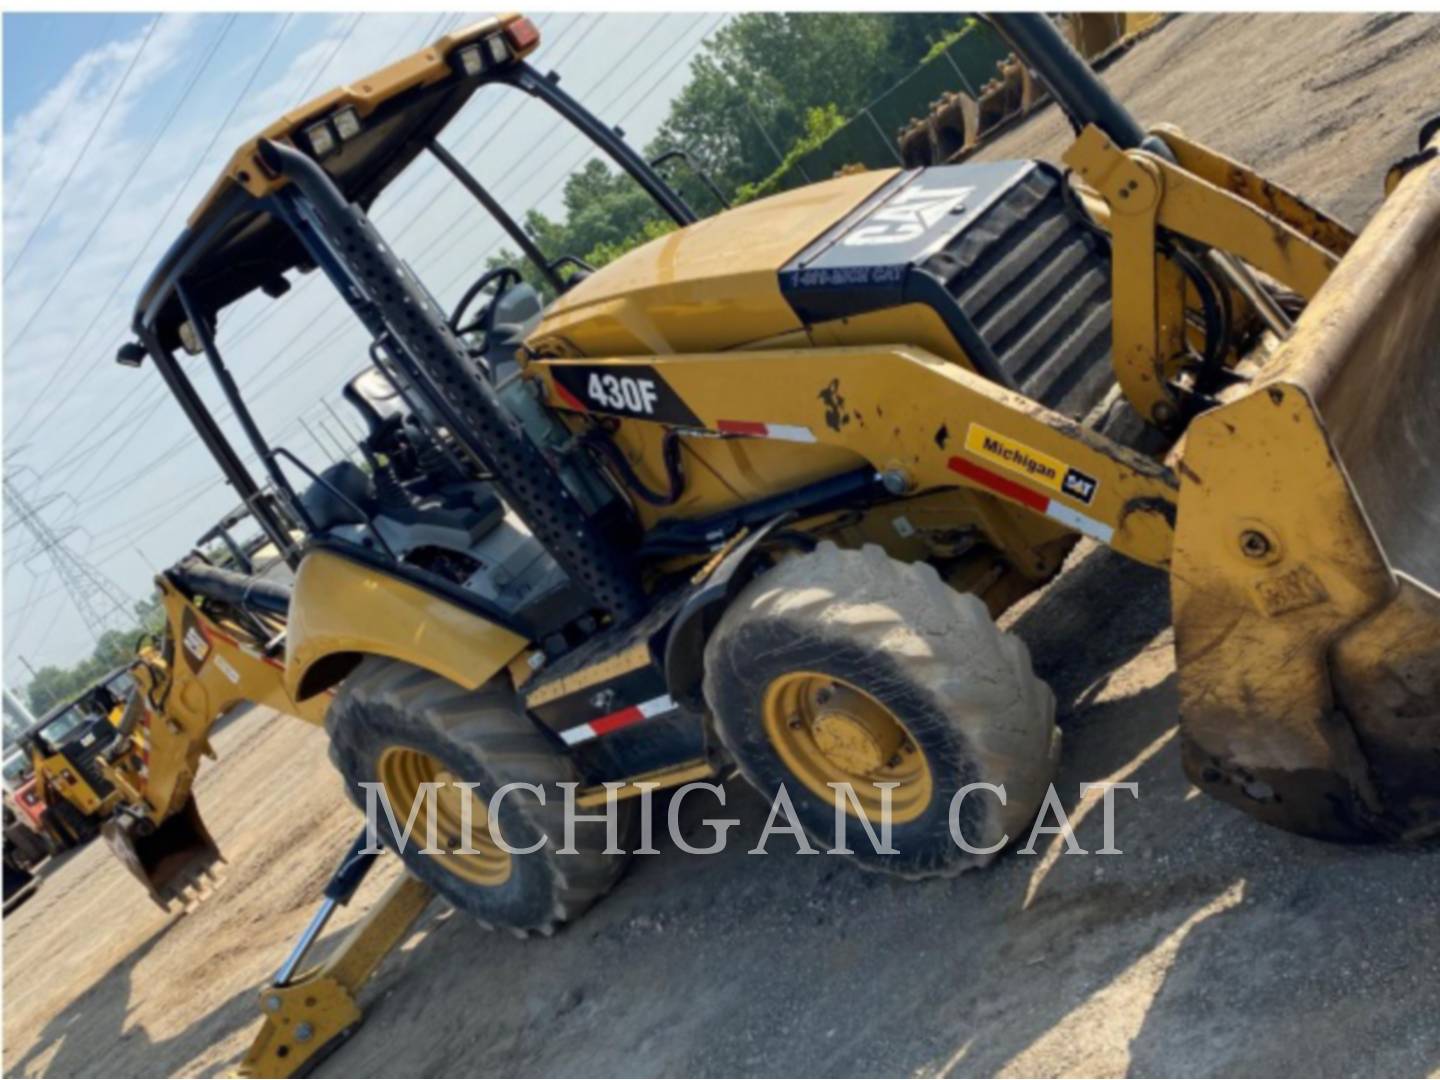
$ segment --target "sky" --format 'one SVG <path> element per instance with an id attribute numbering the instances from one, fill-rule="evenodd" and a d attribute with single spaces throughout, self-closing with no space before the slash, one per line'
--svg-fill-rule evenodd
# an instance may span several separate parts
<path id="1" fill-rule="evenodd" d="M 140 288 L 237 145 L 294 106 L 401 57 L 487 13 L 429 12 L 402 14 L 8 14 L 4 15 L 3 200 L 3 465 L 7 481 L 73 549 L 132 600 L 148 594 L 155 571 L 177 560 L 236 500 L 149 363 L 137 371 L 113 363 Z M 217 337 L 225 357 L 266 437 L 319 469 L 339 455 L 335 444 L 360 433 L 359 418 L 339 396 L 344 382 L 367 365 L 368 338 L 325 281 L 306 274 L 280 302 L 251 296 L 221 313 Z M 696 48 L 726 16 L 702 14 L 532 13 L 543 38 L 531 64 L 560 72 L 564 87 L 640 146 L 652 137 L 687 77 Z M 564 178 L 592 155 L 589 145 L 538 102 L 508 88 L 489 87 L 474 98 L 440 137 L 517 218 L 534 207 L 556 214 Z M 427 157 L 402 175 L 371 209 L 378 228 L 446 306 L 454 302 L 503 237 L 499 228 Z M 14 688 L 28 680 L 26 666 L 74 663 L 93 648 L 93 631 L 72 604 L 48 555 L 37 553 L 25 527 L 7 505 L 4 519 L 3 680 Z M 189 360 L 188 372 L 238 448 L 249 451 L 203 361 Z"/>

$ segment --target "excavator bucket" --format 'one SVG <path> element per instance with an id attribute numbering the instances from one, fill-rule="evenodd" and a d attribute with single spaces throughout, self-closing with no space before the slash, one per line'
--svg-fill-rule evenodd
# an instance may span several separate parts
<path id="1" fill-rule="evenodd" d="M 1280 827 L 1328 839 L 1420 839 L 1440 832 L 1440 425 L 1440 158 L 1433 154 L 1407 173 L 1295 325 L 1260 379 L 1236 399 L 1195 419 L 1178 454 L 1181 486 L 1171 573 L 1183 749 L 1187 773 L 1200 788 Z"/>
<path id="2" fill-rule="evenodd" d="M 172 901 L 196 897 L 205 881 L 214 879 L 213 868 L 224 860 L 203 822 L 192 795 L 180 810 L 162 823 L 147 830 L 149 823 L 128 817 L 113 818 L 101 827 L 104 837 L 117 857 L 130 873 L 140 881 L 156 904 L 167 909 Z"/>

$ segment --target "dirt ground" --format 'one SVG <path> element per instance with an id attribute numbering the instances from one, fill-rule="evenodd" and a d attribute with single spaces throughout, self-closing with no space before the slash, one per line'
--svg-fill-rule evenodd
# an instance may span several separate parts
<path id="1" fill-rule="evenodd" d="M 320 1070 L 320 1075 L 1440 1075 L 1440 858 L 1432 851 L 1338 848 L 1272 831 L 1193 792 L 1179 771 L 1166 580 L 1087 546 L 1058 582 L 1009 617 L 1057 694 L 1066 741 L 1059 785 L 1086 849 L 1102 846 L 1099 806 L 1077 798 L 1081 781 L 1136 780 L 1141 798 L 1116 804 L 1117 856 L 1008 855 L 984 872 L 917 885 L 864 874 L 835 858 L 799 858 L 779 839 L 768 856 L 749 856 L 767 806 L 736 781 L 723 812 L 697 798 L 683 816 L 698 843 L 710 836 L 700 818 L 739 816 L 738 841 L 714 858 L 684 856 L 656 835 L 661 854 L 638 858 L 611 898 L 553 938 L 523 941 L 484 932 L 435 906 L 366 991 L 367 1023 Z M 161 915 L 98 844 L 50 867 L 37 898 L 4 920 L 4 1074 L 34 1076 L 214 1075 L 235 1066 L 257 1024 L 255 989 L 281 961 L 358 822 L 325 758 L 322 733 L 257 709 L 231 720 L 215 738 L 221 761 L 202 771 L 198 800 L 231 865 L 213 896 L 190 915 Z M 1353 224 L 1375 209 L 1386 164 L 1410 150 L 1440 66 L 1440 20 L 1431 16 L 1181 16 L 1106 72 L 1144 121 L 1168 120 L 1306 193 Z M 1046 113 L 1003 138 L 987 156 L 1054 154 L 1065 136 L 1062 122 Z M 367 882 L 359 906 L 385 883 Z"/>

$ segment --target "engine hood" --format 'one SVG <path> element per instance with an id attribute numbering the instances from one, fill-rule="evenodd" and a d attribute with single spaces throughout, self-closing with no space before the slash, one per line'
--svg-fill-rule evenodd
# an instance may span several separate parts
<path id="1" fill-rule="evenodd" d="M 595 357 L 720 351 L 774 340 L 810 325 L 918 301 L 936 306 L 970 359 L 993 377 L 1005 380 L 976 327 L 968 323 L 956 300 L 985 272 L 977 253 L 999 243 L 1047 201 L 1055 203 L 1053 230 L 1067 228 L 1058 172 L 1035 161 L 966 163 L 911 171 L 884 170 L 833 179 L 739 207 L 659 238 L 608 265 L 572 289 L 551 307 L 526 343 L 542 355 L 551 350 Z"/>
<path id="2" fill-rule="evenodd" d="M 656 239 L 600 269 L 554 303 L 526 343 L 542 349 L 547 339 L 560 338 L 585 355 L 602 356 L 725 350 L 802 329 L 802 321 L 780 292 L 779 275 L 783 267 L 819 237 L 865 206 L 897 176 L 897 170 L 883 170 L 837 178 L 737 207 Z"/>

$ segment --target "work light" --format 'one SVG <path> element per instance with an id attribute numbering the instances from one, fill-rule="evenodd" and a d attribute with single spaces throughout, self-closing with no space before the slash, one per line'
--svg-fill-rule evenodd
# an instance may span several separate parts
<path id="1" fill-rule="evenodd" d="M 329 123 L 324 121 L 305 128 L 305 135 L 315 156 L 320 159 L 331 152 L 336 146 L 336 137 Z"/>
<path id="2" fill-rule="evenodd" d="M 361 127 L 361 122 L 357 112 L 352 106 L 337 111 L 333 116 L 333 126 L 341 141 L 348 141 L 360 133 Z"/>
<path id="3" fill-rule="evenodd" d="M 483 69 L 483 62 L 479 44 L 474 44 L 458 50 L 459 62 L 465 74 L 472 77 L 480 74 Z"/>

